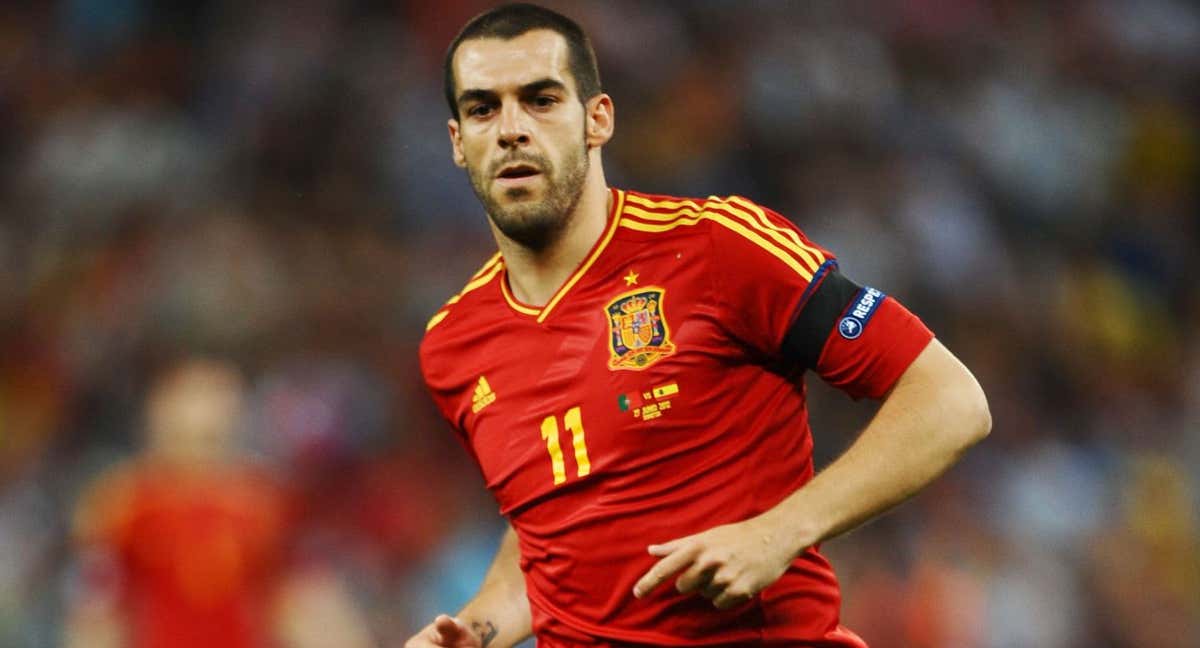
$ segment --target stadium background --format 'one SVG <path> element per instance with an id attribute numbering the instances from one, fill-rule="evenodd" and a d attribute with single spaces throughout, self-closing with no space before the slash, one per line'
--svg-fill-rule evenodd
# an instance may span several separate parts
<path id="1" fill-rule="evenodd" d="M 844 619 L 877 647 L 1190 647 L 1200 633 L 1200 312 L 1200 182 L 1200 12 L 1193 3 L 1168 0 L 789 2 L 710 2 L 554 2 L 590 30 L 618 116 L 616 137 L 603 156 L 611 183 L 667 194 L 742 193 L 791 216 L 817 241 L 837 252 L 848 275 L 900 295 L 971 366 L 988 392 L 996 428 L 991 437 L 942 480 L 894 513 L 826 546 L 845 585 Z M 275 469 L 305 501 L 307 514 L 288 532 L 302 555 L 294 569 L 317 571 L 348 594 L 373 637 L 390 645 L 472 593 L 498 536 L 495 508 L 421 389 L 415 358 L 425 321 L 492 250 L 481 211 L 448 154 L 439 64 L 449 38 L 484 3 L 68 0 L 56 3 L 4 3 L 0 20 L 0 646 L 52 646 L 69 640 L 68 615 L 93 586 L 69 535 L 80 492 L 108 467 L 139 452 L 142 398 L 155 367 L 185 351 L 234 358 L 249 376 L 239 448 Z M 836 455 L 871 410 L 815 385 L 813 424 L 821 463 Z"/>

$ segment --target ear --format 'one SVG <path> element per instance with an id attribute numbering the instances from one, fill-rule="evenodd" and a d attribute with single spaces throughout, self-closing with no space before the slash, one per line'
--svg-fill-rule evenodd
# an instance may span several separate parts
<path id="1" fill-rule="evenodd" d="M 466 168 L 466 159 L 463 151 L 460 127 L 458 120 L 451 118 L 447 122 L 449 136 L 452 148 L 452 156 L 454 163 L 461 168 Z"/>
<path id="2" fill-rule="evenodd" d="M 614 107 L 612 99 L 609 95 L 602 93 L 589 100 L 585 103 L 586 119 L 585 139 L 588 147 L 593 148 L 601 147 L 611 139 L 614 131 Z"/>

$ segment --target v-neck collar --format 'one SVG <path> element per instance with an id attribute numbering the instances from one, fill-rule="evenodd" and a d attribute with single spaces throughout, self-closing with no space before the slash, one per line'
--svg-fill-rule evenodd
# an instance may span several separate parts
<path id="1" fill-rule="evenodd" d="M 612 203 L 605 230 L 594 244 L 584 260 L 552 296 L 545 306 L 539 308 L 521 302 L 512 294 L 508 278 L 507 267 L 503 267 L 500 287 L 505 301 L 512 310 L 523 316 L 535 318 L 537 323 L 543 323 L 557 305 L 582 278 L 594 264 L 606 248 L 616 232 L 625 201 L 625 191 L 610 187 Z"/>

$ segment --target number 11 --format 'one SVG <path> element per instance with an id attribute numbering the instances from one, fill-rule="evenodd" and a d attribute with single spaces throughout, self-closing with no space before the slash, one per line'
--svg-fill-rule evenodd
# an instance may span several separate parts
<path id="1" fill-rule="evenodd" d="M 569 409 L 563 418 L 564 427 L 571 433 L 578 478 L 590 474 L 590 463 L 587 453 L 586 441 L 583 427 L 580 407 L 576 406 Z M 559 440 L 559 427 L 556 415 L 551 415 L 544 419 L 541 426 L 541 435 L 546 444 L 548 452 L 551 458 L 554 483 L 556 485 L 566 482 L 566 472 L 562 449 Z"/>

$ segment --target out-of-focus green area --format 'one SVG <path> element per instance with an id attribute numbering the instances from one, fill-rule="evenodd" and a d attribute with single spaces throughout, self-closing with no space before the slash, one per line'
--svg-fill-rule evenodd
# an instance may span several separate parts
<path id="1" fill-rule="evenodd" d="M 617 114 L 616 138 L 604 153 L 610 183 L 648 191 L 688 195 L 743 193 L 790 216 L 816 241 L 838 253 L 845 274 L 902 298 L 972 368 L 989 394 L 995 432 L 944 479 L 884 519 L 826 545 L 844 583 L 844 621 L 877 647 L 1191 647 L 1200 632 L 1200 253 L 1200 8 L 1181 1 L 627 2 L 552 2 L 590 30 Z M 391 646 L 470 595 L 489 559 L 501 524 L 467 456 L 435 413 L 421 387 L 415 352 L 427 319 L 493 251 L 482 212 L 448 153 L 440 67 L 443 50 L 463 22 L 486 5 L 476 2 L 64 0 L 56 3 L 6 3 L 0 10 L 0 646 L 100 645 L 106 626 L 94 618 L 128 584 L 109 548 L 80 530 L 115 473 L 149 460 L 147 396 L 161 370 L 189 354 L 232 360 L 245 377 L 231 382 L 242 412 L 230 437 L 236 460 L 268 474 L 286 502 L 269 574 L 250 586 L 292 583 L 262 622 L 302 646 L 311 609 Z M 870 410 L 816 385 L 812 419 L 818 454 L 827 463 L 851 438 Z"/>

